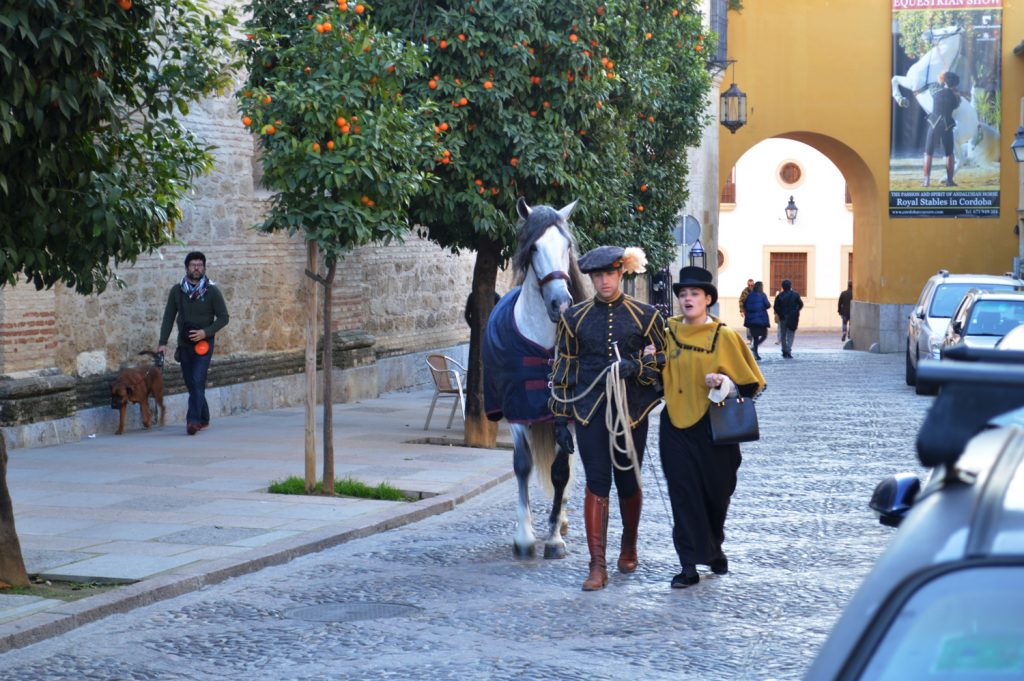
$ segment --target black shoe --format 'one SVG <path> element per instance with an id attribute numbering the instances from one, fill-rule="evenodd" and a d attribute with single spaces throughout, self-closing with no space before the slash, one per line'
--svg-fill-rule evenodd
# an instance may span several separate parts
<path id="1" fill-rule="evenodd" d="M 759 354 L 755 352 L 756 353 L 753 353 L 754 358 L 759 361 L 762 359 L 760 355 Z"/>
<path id="2" fill-rule="evenodd" d="M 724 553 L 717 558 L 709 562 L 709 567 L 714 574 L 719 575 L 724 575 L 728 573 L 728 560 Z"/>
<path id="3" fill-rule="evenodd" d="M 690 586 L 695 585 L 699 582 L 700 578 L 696 570 L 696 566 L 692 564 L 682 565 L 682 572 L 673 577 L 671 584 L 671 588 L 686 588 Z"/>

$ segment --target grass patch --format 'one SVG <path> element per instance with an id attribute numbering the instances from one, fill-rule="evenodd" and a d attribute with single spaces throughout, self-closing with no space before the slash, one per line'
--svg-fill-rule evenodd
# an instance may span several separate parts
<path id="1" fill-rule="evenodd" d="M 343 496 L 393 501 L 407 501 L 408 499 L 402 491 L 384 482 L 374 487 L 350 478 L 336 480 L 334 486 L 335 494 Z M 297 476 L 291 476 L 284 480 L 272 482 L 268 489 L 269 493 L 302 495 L 306 494 L 305 483 L 304 479 Z M 322 481 L 317 481 L 313 494 L 323 494 Z"/>
<path id="2" fill-rule="evenodd" d="M 87 582 L 68 582 L 47 580 L 38 582 L 33 579 L 32 584 L 28 587 L 13 587 L 0 590 L 0 595 L 20 595 L 33 596 L 69 602 L 97 594 L 106 592 L 124 585 L 118 584 Z"/>

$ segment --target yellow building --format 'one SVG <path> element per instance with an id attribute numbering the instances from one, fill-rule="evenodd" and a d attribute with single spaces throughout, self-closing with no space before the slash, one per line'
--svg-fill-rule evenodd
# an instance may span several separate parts
<path id="1" fill-rule="evenodd" d="M 1014 55 L 1014 47 L 1024 36 L 1024 3 L 1007 0 L 960 0 L 963 6 L 988 12 L 971 20 L 984 26 L 1002 64 L 997 125 L 990 132 L 990 145 L 997 130 L 1000 159 L 991 161 L 990 191 L 998 190 L 998 216 L 927 217 L 890 216 L 890 190 L 904 188 L 890 181 L 890 140 L 893 105 L 892 86 L 897 12 L 929 11 L 937 24 L 948 23 L 949 16 L 930 4 L 949 9 L 954 0 L 747 0 L 741 12 L 728 12 L 727 54 L 736 63 L 723 80 L 722 91 L 734 80 L 747 95 L 748 122 L 734 134 L 721 134 L 719 180 L 723 186 L 737 160 L 749 149 L 766 138 L 788 138 L 808 144 L 826 155 L 844 175 L 853 206 L 854 347 L 867 350 L 874 344 L 883 352 L 903 351 L 907 316 L 927 278 L 942 267 L 954 272 L 1001 273 L 1010 270 L 1019 245 L 1013 230 L 1018 221 L 1019 170 L 1008 149 L 1021 118 L 1021 96 L 1024 92 L 1024 60 Z M 940 187 L 946 172 L 941 144 L 935 150 L 931 186 L 922 190 L 936 197 L 962 190 Z M 921 161 L 916 161 L 914 187 L 920 187 Z"/>

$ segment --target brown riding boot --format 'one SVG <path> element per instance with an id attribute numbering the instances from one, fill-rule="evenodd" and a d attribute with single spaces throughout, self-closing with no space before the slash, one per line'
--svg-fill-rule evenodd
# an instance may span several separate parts
<path id="1" fill-rule="evenodd" d="M 585 497 L 584 516 L 588 547 L 591 555 L 589 568 L 590 572 L 587 578 L 582 585 L 582 589 L 586 591 L 598 590 L 604 588 L 608 582 L 605 551 L 607 541 L 608 497 L 598 497 L 587 487 Z"/>
<path id="2" fill-rule="evenodd" d="M 635 571 L 638 565 L 637 546 L 638 527 L 642 508 L 642 490 L 638 488 L 635 494 L 628 498 L 619 498 L 623 527 L 620 554 L 618 561 L 618 570 L 623 573 L 631 573 Z"/>

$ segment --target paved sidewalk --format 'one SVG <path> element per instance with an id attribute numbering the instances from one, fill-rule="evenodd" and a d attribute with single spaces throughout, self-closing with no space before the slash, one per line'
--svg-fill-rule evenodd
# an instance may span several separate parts
<path id="1" fill-rule="evenodd" d="M 418 499 L 415 503 L 267 494 L 268 482 L 304 473 L 304 409 L 299 407 L 220 418 L 194 437 L 186 436 L 182 423 L 117 435 L 102 433 L 68 445 L 11 451 L 7 481 L 14 501 L 16 524 L 28 570 L 46 579 L 129 584 L 70 603 L 33 596 L 0 594 L 0 652 L 58 634 L 91 621 L 361 537 L 441 513 L 513 476 L 510 449 L 474 449 L 461 446 L 462 422 L 457 414 L 451 430 L 446 429 L 451 400 L 440 400 L 428 432 L 423 427 L 433 390 L 394 392 L 377 399 L 334 405 L 335 479 L 350 477 L 373 486 L 385 481 Z M 502 426 L 498 444 L 509 448 L 507 427 Z M 323 472 L 318 450 L 318 477 Z"/>

